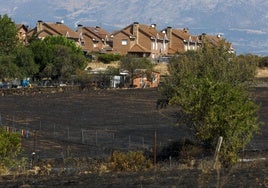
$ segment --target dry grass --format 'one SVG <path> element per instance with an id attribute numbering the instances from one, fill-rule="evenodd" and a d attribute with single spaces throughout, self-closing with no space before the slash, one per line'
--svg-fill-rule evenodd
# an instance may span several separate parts
<path id="1" fill-rule="evenodd" d="M 117 68 L 119 66 L 119 62 L 113 62 L 109 64 L 105 64 L 101 62 L 92 62 L 88 63 L 88 64 L 86 68 L 87 69 L 95 70 L 96 69 L 107 69 L 109 67 L 113 67 Z"/>
<path id="2" fill-rule="evenodd" d="M 259 68 L 257 69 L 257 73 L 256 77 L 259 78 L 267 78 L 268 76 L 268 68 Z"/>
<path id="3" fill-rule="evenodd" d="M 118 68 L 119 66 L 119 62 L 117 61 L 118 62 L 113 62 L 109 64 L 105 64 L 100 62 L 92 62 L 88 63 L 87 69 L 90 68 L 93 70 L 96 69 L 106 69 L 108 67 L 114 67 Z M 168 68 L 166 63 L 159 63 L 161 64 L 156 64 L 155 68 L 154 66 L 154 71 L 158 72 L 162 75 L 164 76 L 169 75 Z M 268 78 L 268 68 L 257 68 L 257 72 L 256 77 L 259 78 Z"/>

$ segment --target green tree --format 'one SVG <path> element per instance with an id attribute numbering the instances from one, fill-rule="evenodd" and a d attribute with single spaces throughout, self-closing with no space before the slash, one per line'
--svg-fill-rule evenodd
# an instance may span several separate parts
<path id="1" fill-rule="evenodd" d="M 257 114 L 259 107 L 250 96 L 249 90 L 250 84 L 253 80 L 255 73 L 256 65 L 247 61 L 243 61 L 231 54 L 223 46 L 211 47 L 204 45 L 202 49 L 196 52 L 189 52 L 173 58 L 169 66 L 170 76 L 166 81 L 161 89 L 162 94 L 169 99 L 170 104 L 178 105 L 182 114 L 179 120 L 186 124 L 190 129 L 197 140 L 211 145 L 215 147 L 219 136 L 223 136 L 224 138 L 220 157 L 223 163 L 227 164 L 231 164 L 237 160 L 237 155 L 244 145 L 248 144 L 255 132 L 258 132 L 260 124 Z"/>
<path id="2" fill-rule="evenodd" d="M 31 50 L 28 48 L 24 46 L 21 46 L 17 47 L 14 53 L 15 53 L 15 63 L 18 67 L 20 75 L 20 78 L 31 77 L 39 71 L 38 66 L 34 61 L 34 56 Z"/>
<path id="3" fill-rule="evenodd" d="M 56 75 L 54 75 L 54 76 L 64 80 L 70 77 L 73 71 L 73 68 L 71 60 L 71 49 L 65 46 L 59 45 L 55 45 L 54 52 L 54 58 L 53 63 L 55 70 Z"/>
<path id="4" fill-rule="evenodd" d="M 16 57 L 9 55 L 11 56 L 4 55 L 6 56 L 0 56 L 0 79 L 3 80 L 7 81 L 11 79 L 11 78 L 15 78 L 20 76 L 19 69 L 19 68 L 14 62 L 14 58 Z"/>
<path id="5" fill-rule="evenodd" d="M 22 151 L 21 144 L 20 136 L 16 133 L 9 133 L 4 130 L 2 129 L 4 128 L 0 128 L 0 169 L 3 170 L 12 167 L 14 167 L 17 163 L 18 162 L 17 157 L 21 152 Z"/>
<path id="6" fill-rule="evenodd" d="M 121 59 L 120 65 L 120 69 L 124 71 L 128 71 L 129 73 L 129 77 L 125 79 L 130 81 L 128 81 L 131 85 L 133 81 L 133 79 L 136 75 L 135 74 L 135 70 L 140 69 L 144 69 L 148 79 L 149 78 L 150 80 L 151 73 L 153 70 L 154 65 L 152 63 L 149 59 L 145 58 L 140 58 L 135 56 L 127 55 Z"/>
<path id="7" fill-rule="evenodd" d="M 35 39 L 37 40 L 33 40 L 30 44 L 29 47 L 33 53 L 34 55 L 34 62 L 38 65 L 39 69 L 38 74 L 39 77 L 51 77 L 52 73 L 53 51 L 53 49 L 46 43 L 42 40 L 41 40 Z"/>
<path id="8" fill-rule="evenodd" d="M 47 37 L 43 40 L 35 40 L 29 45 L 34 54 L 35 63 L 39 65 L 39 77 L 49 77 L 55 79 L 67 80 L 70 79 L 71 75 L 75 73 L 77 69 L 84 69 L 86 65 L 86 59 L 81 49 L 82 48 L 77 47 L 74 41 L 72 41 L 62 36 L 50 36 L 52 37 Z"/>
<path id="9" fill-rule="evenodd" d="M 6 14 L 2 16 L 0 14 L 0 55 L 8 55 L 12 54 L 15 48 L 19 43 L 19 40 L 17 36 L 17 29 L 15 24 Z"/>

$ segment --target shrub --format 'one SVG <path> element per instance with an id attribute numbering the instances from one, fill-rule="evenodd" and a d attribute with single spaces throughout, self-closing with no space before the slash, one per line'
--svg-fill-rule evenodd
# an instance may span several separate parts
<path id="1" fill-rule="evenodd" d="M 98 60 L 106 64 L 108 64 L 112 62 L 113 61 L 119 61 L 121 58 L 121 56 L 117 54 L 101 54 L 99 55 L 98 56 Z"/>
<path id="2" fill-rule="evenodd" d="M 19 165 L 20 162 L 17 160 L 17 156 L 21 153 L 21 143 L 20 136 L 16 133 L 9 133 L 4 130 L 5 129 L 0 128 L 0 173 L 6 172 L 7 170 L 8 169 Z"/>
<path id="3" fill-rule="evenodd" d="M 187 124 L 180 120 L 178 125 L 186 125 L 193 137 L 200 143 L 210 145 L 216 148 L 218 137 L 223 136 L 223 141 L 219 159 L 223 163 L 232 165 L 237 162 L 238 154 L 242 147 L 247 145 L 256 133 L 258 133 L 261 125 L 262 124 L 258 116 L 258 111 L 260 107 L 252 97 L 250 91 L 255 77 L 257 60 L 256 56 L 238 57 L 227 52 L 224 43 L 211 48 L 209 44 L 203 43 L 201 49 L 195 52 L 188 52 L 179 56 L 174 57 L 169 64 L 169 68 L 170 76 L 165 81 L 160 89 L 162 95 L 168 99 L 170 105 L 178 106 L 178 111 L 182 114 L 183 120 L 187 120 Z"/>
<path id="4" fill-rule="evenodd" d="M 145 158 L 145 157 L 141 151 L 132 151 L 125 153 L 120 152 L 118 151 L 114 151 L 112 155 L 109 162 L 110 162 L 109 166 L 111 170 L 116 171 L 125 171 L 129 172 L 138 171 L 142 171 L 146 170 L 150 168 L 153 166 L 151 161 Z"/>
<path id="5" fill-rule="evenodd" d="M 179 160 L 179 162 L 186 162 L 195 158 L 201 158 L 203 154 L 210 154 L 209 149 L 208 149 L 201 145 L 197 145 L 192 141 L 186 138 L 185 139 L 181 139 L 173 142 L 163 148 L 158 155 L 158 159 L 164 161 L 169 159 L 169 157 Z"/>

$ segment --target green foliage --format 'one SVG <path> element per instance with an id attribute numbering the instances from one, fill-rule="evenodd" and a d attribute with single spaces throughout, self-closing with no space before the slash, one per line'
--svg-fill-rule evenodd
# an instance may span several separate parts
<path id="1" fill-rule="evenodd" d="M 99 55 L 98 56 L 98 60 L 106 64 L 108 64 L 112 62 L 113 61 L 119 61 L 121 59 L 121 55 L 117 54 L 101 54 Z"/>
<path id="2" fill-rule="evenodd" d="M 106 70 L 105 74 L 110 75 L 119 75 L 120 73 L 119 69 L 111 66 L 108 66 Z"/>
<path id="3" fill-rule="evenodd" d="M 17 36 L 18 32 L 17 28 L 14 22 L 6 15 L 1 16 L 0 14 L 0 79 L 7 80 L 11 80 L 12 78 L 21 77 L 22 73 L 20 68 L 21 68 L 19 64 L 17 64 L 17 55 L 16 53 L 19 48 L 19 44 L 20 44 L 19 40 Z"/>
<path id="4" fill-rule="evenodd" d="M 70 48 L 72 52 L 76 53 L 80 53 L 83 54 L 82 49 L 76 45 L 76 43 L 72 40 L 65 38 L 67 37 L 61 36 L 50 36 L 46 37 L 43 41 L 47 44 L 52 48 L 57 47 L 55 46 L 60 45 L 65 46 Z"/>
<path id="5" fill-rule="evenodd" d="M 2 16 L 0 14 L 0 55 L 8 55 L 12 54 L 15 48 L 19 43 L 19 40 L 17 36 L 17 29 L 15 24 L 6 14 Z"/>
<path id="6" fill-rule="evenodd" d="M 14 62 L 15 57 L 10 55 L 11 56 L 4 55 L 6 56 L 0 56 L 0 79 L 5 80 L 10 80 L 8 79 L 18 77 L 20 76 L 19 72 L 19 68 Z"/>
<path id="7" fill-rule="evenodd" d="M 225 164 L 230 164 L 237 160 L 237 154 L 241 149 L 243 144 L 247 144 L 251 139 L 254 133 L 258 132 L 260 123 L 257 114 L 259 107 L 250 97 L 249 90 L 250 83 L 254 78 L 256 66 L 256 62 L 252 62 L 248 59 L 234 56 L 230 54 L 222 47 L 210 47 L 204 46 L 201 51 L 188 53 L 178 56 L 172 60 L 169 68 L 171 75 L 166 81 L 161 89 L 164 96 L 169 99 L 169 103 L 178 105 L 184 116 L 187 120 L 187 125 L 191 130 L 196 139 L 204 143 L 211 145 L 215 147 L 219 136 L 223 136 L 224 139 L 222 147 L 221 158 Z"/>
<path id="8" fill-rule="evenodd" d="M 116 151 L 114 151 L 110 159 L 110 166 L 109 166 L 112 171 L 122 171 L 126 172 L 135 171 L 144 171 L 148 169 L 153 167 L 152 163 L 150 160 L 146 159 L 142 152 L 138 151 L 131 151 L 127 153 L 123 153 Z"/>
<path id="9" fill-rule="evenodd" d="M 5 168 L 5 167 L 7 168 L 15 166 L 18 160 L 17 161 L 17 157 L 21 152 L 21 143 L 20 136 L 16 133 L 9 133 L 4 130 L 1 127 L 0 129 L 0 167 Z"/>
<path id="10" fill-rule="evenodd" d="M 258 66 L 261 67 L 268 67 L 268 56 L 264 57 L 262 57 L 260 58 Z"/>
<path id="11" fill-rule="evenodd" d="M 135 56 L 127 55 L 121 59 L 120 65 L 120 69 L 124 71 L 126 71 L 125 70 L 129 72 L 129 77 L 126 78 L 126 82 L 128 82 L 131 84 L 134 77 L 136 76 L 135 71 L 136 70 L 140 69 L 141 70 L 145 70 L 145 73 L 150 80 L 151 76 L 151 73 L 153 69 L 154 66 L 150 60 L 146 58 L 140 58 Z M 140 71 L 137 71 L 138 74 L 140 74 Z"/>
<path id="12" fill-rule="evenodd" d="M 72 41 L 62 36 L 54 36 L 50 37 L 47 37 L 43 40 L 34 40 L 30 45 L 31 50 L 32 50 L 34 55 L 34 59 L 36 63 L 39 67 L 39 77 L 49 77 L 53 79 L 67 80 L 70 79 L 71 75 L 75 73 L 77 69 L 84 69 L 86 65 L 86 60 L 82 51 L 81 48 L 77 47 L 74 41 Z"/>
<path id="13" fill-rule="evenodd" d="M 77 70 L 76 73 L 77 78 L 76 78 L 79 83 L 83 85 L 87 85 L 92 83 L 92 78 L 91 74 L 88 74 L 88 72 L 83 70 Z"/>
<path id="14" fill-rule="evenodd" d="M 15 64 L 18 66 L 19 70 L 20 76 L 22 79 L 26 77 L 30 77 L 38 72 L 38 66 L 34 61 L 34 56 L 32 52 L 29 48 L 22 46 L 18 46 L 15 51 Z"/>
<path id="15" fill-rule="evenodd" d="M 53 51 L 51 47 L 50 49 L 50 46 L 42 40 L 35 40 L 31 42 L 29 46 L 34 55 L 34 59 L 35 63 L 39 66 L 39 71 L 41 74 L 41 76 L 48 77 L 51 75 L 47 73 L 43 73 L 43 70 L 53 62 Z"/>
<path id="16" fill-rule="evenodd" d="M 134 56 L 128 55 L 121 59 L 120 68 L 120 69 L 124 70 L 128 70 L 128 71 L 133 73 L 135 69 L 144 69 L 151 70 L 153 69 L 153 65 L 150 60 L 149 60 L 146 58 L 139 58 Z"/>

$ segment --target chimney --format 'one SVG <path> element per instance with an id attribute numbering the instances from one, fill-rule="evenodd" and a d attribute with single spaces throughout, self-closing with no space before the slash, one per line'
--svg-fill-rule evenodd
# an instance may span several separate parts
<path id="1" fill-rule="evenodd" d="M 151 24 L 151 28 L 157 29 L 157 25 L 155 24 Z"/>
<path id="2" fill-rule="evenodd" d="M 138 42 L 138 35 L 139 31 L 138 33 L 139 27 L 139 23 L 138 22 L 134 22 L 133 25 L 133 35 L 136 39 L 137 44 Z"/>
<path id="3" fill-rule="evenodd" d="M 188 28 L 184 28 L 183 31 L 185 33 L 189 33 L 189 29 Z"/>
<path id="4" fill-rule="evenodd" d="M 168 28 L 167 26 L 166 33 L 169 40 L 169 47 L 171 47 L 172 41 L 172 27 L 169 26 Z"/>
<path id="5" fill-rule="evenodd" d="M 77 27 L 77 31 L 81 33 L 83 29 L 83 25 L 82 24 L 78 24 Z"/>
<path id="6" fill-rule="evenodd" d="M 43 30 L 43 21 L 42 20 L 38 20 L 37 25 L 37 32 L 39 32 Z"/>

